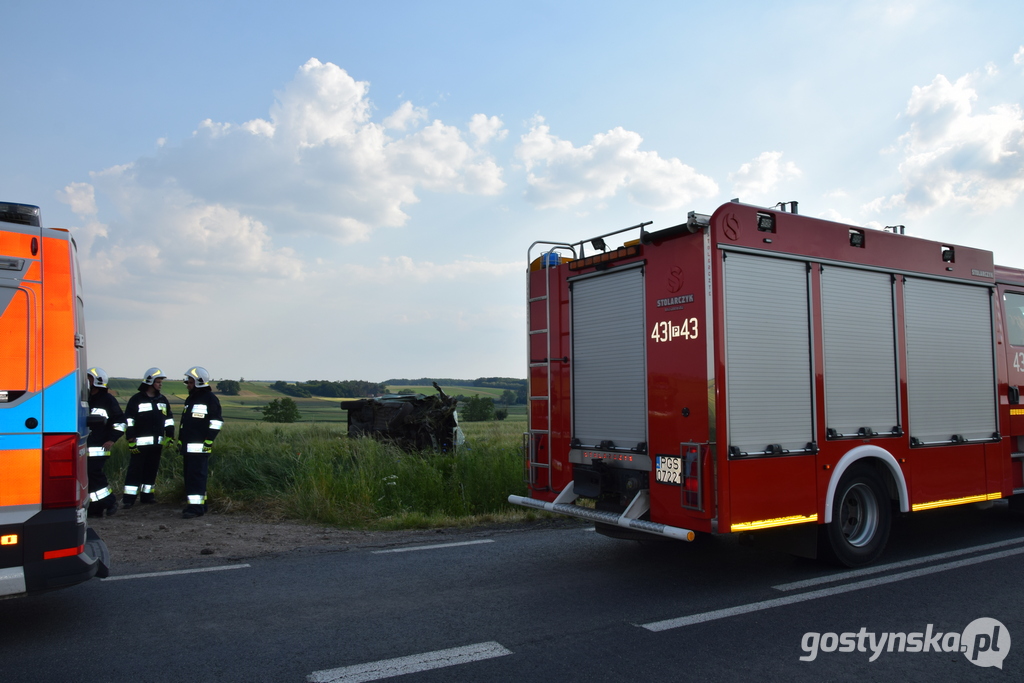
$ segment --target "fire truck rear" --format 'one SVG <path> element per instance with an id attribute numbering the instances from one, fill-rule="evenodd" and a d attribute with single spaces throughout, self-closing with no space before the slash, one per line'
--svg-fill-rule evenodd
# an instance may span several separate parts
<path id="1" fill-rule="evenodd" d="M 797 215 L 795 202 L 768 209 L 730 201 L 708 216 L 691 212 L 685 224 L 652 232 L 643 224 L 576 243 L 537 242 L 530 248 L 528 273 L 529 425 L 524 448 L 530 497 L 509 496 L 512 503 L 593 520 L 599 532 L 626 537 L 657 535 L 691 541 L 699 534 L 747 532 L 784 541 L 801 554 L 823 556 L 852 567 L 876 561 L 885 547 L 894 510 L 906 512 L 1007 498 L 1017 507 L 1024 492 L 1024 412 L 1018 389 L 1024 382 L 1024 271 L 994 265 L 991 252 L 905 236 L 902 226 L 879 231 Z"/>
<path id="2" fill-rule="evenodd" d="M 86 524 L 87 486 L 87 392 L 85 346 L 80 279 L 74 242 L 66 230 L 41 228 L 38 206 L 0 202 L 0 598 L 36 593 L 79 583 L 97 575 L 106 576 L 108 557 L 105 545 Z"/>

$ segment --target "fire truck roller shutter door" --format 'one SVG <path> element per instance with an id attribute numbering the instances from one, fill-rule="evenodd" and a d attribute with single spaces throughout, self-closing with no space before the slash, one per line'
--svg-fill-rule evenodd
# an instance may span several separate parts
<path id="1" fill-rule="evenodd" d="M 635 267 L 593 277 L 584 277 L 572 283 L 572 308 L 573 436 L 585 445 L 595 447 L 606 441 L 612 441 L 616 448 L 633 448 L 647 441 L 646 373 L 645 350 L 646 342 L 643 297 L 644 288 L 643 269 Z"/>
<path id="2" fill-rule="evenodd" d="M 997 430 L 993 328 L 989 287 L 907 277 L 904 286 L 908 372 L 909 416 L 908 433 L 921 444 L 950 443 L 954 434 L 970 441 L 990 441 Z"/>
<path id="3" fill-rule="evenodd" d="M 824 266 L 821 275 L 822 323 L 824 343 L 826 426 L 838 436 L 852 437 L 870 435 L 867 430 L 879 434 L 890 434 L 899 426 L 898 389 L 893 308 L 893 276 L 887 273 L 831 266 Z"/>
<path id="4" fill-rule="evenodd" d="M 726 374 L 729 445 L 744 453 L 756 454 L 765 453 L 767 445 L 777 445 L 786 450 L 803 451 L 813 440 L 813 413 L 807 264 L 802 261 L 766 257 L 730 252 L 725 260 Z"/>

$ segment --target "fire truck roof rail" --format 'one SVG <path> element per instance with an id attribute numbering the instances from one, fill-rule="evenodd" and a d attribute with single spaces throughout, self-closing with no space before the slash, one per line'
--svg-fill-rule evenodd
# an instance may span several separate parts
<path id="1" fill-rule="evenodd" d="M 572 244 L 561 242 L 539 241 L 534 241 L 528 249 L 527 263 L 532 263 L 533 259 L 533 248 L 539 245 L 550 247 L 547 251 L 552 252 L 558 249 L 567 249 L 571 251 L 574 259 L 576 258 L 576 250 Z"/>
<path id="2" fill-rule="evenodd" d="M 652 224 L 652 221 L 646 221 L 635 225 L 620 229 L 578 242 L 572 246 L 579 246 L 579 258 L 585 258 L 584 250 L 585 244 L 589 242 L 592 247 L 596 250 L 607 251 L 607 246 L 605 242 L 605 238 L 638 229 L 641 231 L 641 237 L 643 234 L 643 228 L 648 225 Z"/>

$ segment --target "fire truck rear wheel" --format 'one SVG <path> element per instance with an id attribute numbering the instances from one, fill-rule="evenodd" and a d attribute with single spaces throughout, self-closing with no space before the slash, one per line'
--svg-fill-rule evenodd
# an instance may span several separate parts
<path id="1" fill-rule="evenodd" d="M 848 567 L 862 566 L 872 563 L 882 554 L 889 536 L 891 520 L 891 506 L 885 486 L 874 470 L 868 467 L 860 467 L 845 473 L 837 488 L 832 510 L 832 522 L 826 525 L 824 535 L 827 541 L 826 551 L 831 550 L 831 559 Z"/>

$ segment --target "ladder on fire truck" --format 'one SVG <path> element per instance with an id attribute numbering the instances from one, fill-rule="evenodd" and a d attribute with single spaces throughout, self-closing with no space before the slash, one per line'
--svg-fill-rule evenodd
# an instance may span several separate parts
<path id="1" fill-rule="evenodd" d="M 527 386 L 528 431 L 524 434 L 525 482 L 536 489 L 552 490 L 552 481 L 550 439 L 552 379 L 551 363 L 563 360 L 551 358 L 551 338 L 550 331 L 551 309 L 551 276 L 547 267 L 560 264 L 560 259 L 557 249 L 568 249 L 575 258 L 574 246 L 566 243 L 538 241 L 529 246 L 527 257 L 527 311 L 527 347 L 529 355 Z M 538 259 L 544 282 L 544 291 L 542 295 L 532 296 L 531 277 L 533 270 L 532 250 L 539 245 L 548 246 L 548 250 L 541 253 Z M 534 337 L 539 338 L 544 350 L 544 358 L 533 358 Z M 543 321 L 536 321 L 534 303 L 543 303 L 544 310 Z M 539 427 L 537 418 L 540 413 L 544 415 L 543 429 Z M 544 377 L 544 382 L 534 380 L 542 370 Z M 536 393 L 540 389 L 543 393 Z"/>

